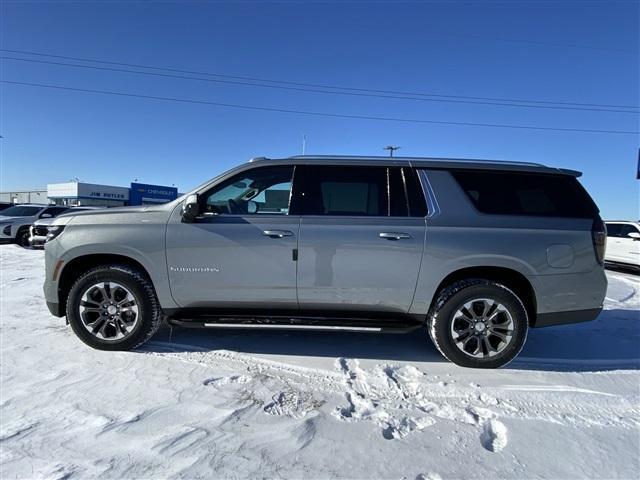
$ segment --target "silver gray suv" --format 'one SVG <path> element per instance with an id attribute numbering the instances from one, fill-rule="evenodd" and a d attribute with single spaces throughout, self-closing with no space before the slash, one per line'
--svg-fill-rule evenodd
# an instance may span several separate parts
<path id="1" fill-rule="evenodd" d="M 135 349 L 151 337 L 164 319 L 175 325 L 197 327 L 385 331 L 426 330 L 441 353 L 459 366 L 497 368 L 513 359 L 523 346 L 529 328 L 593 320 L 601 311 L 607 284 L 603 268 L 606 230 L 593 201 L 576 179 L 581 173 L 529 163 L 442 159 L 302 156 L 276 160 L 260 158 L 232 169 L 173 202 L 157 206 L 128 207 L 81 213 L 56 219 L 46 244 L 46 278 L 44 289 L 49 309 L 55 316 L 65 316 L 80 339 L 92 347 L 107 350 Z"/>

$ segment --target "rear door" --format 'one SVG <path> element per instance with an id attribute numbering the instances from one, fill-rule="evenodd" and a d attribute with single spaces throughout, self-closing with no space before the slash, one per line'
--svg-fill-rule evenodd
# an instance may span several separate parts
<path id="1" fill-rule="evenodd" d="M 607 241 L 605 253 L 605 260 L 610 261 L 620 261 L 621 252 L 620 237 L 622 225 L 621 223 L 612 223 L 606 222 L 607 234 Z"/>
<path id="2" fill-rule="evenodd" d="M 297 278 L 299 306 L 303 310 L 356 311 L 363 315 L 368 311 L 408 312 L 413 299 L 424 245 L 426 208 L 414 171 L 410 168 L 378 166 L 340 166 L 307 165 L 297 167 L 294 197 L 295 209 L 301 216 Z"/>

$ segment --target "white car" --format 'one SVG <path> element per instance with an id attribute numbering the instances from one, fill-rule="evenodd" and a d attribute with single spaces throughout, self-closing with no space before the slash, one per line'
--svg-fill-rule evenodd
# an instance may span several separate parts
<path id="1" fill-rule="evenodd" d="M 49 233 L 49 229 L 53 223 L 56 217 L 49 217 L 47 218 L 42 218 L 34 222 L 29 229 L 30 234 L 28 240 L 28 241 L 32 248 L 43 248 Z M 82 211 L 100 209 L 104 207 L 71 207 L 61 212 L 61 215 L 73 214 Z"/>
<path id="2" fill-rule="evenodd" d="M 605 262 L 613 264 L 629 265 L 640 269 L 640 223 L 629 221 L 606 221 L 607 235 L 607 241 L 605 257 Z"/>
<path id="3" fill-rule="evenodd" d="M 0 242 L 7 243 L 17 243 L 22 246 L 28 246 L 29 229 L 32 224 L 39 219 L 55 217 L 68 209 L 68 207 L 42 204 L 17 204 L 2 211 L 0 217 Z"/>

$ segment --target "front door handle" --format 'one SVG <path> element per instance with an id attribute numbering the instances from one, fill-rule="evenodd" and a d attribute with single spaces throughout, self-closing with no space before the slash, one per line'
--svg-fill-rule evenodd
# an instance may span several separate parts
<path id="1" fill-rule="evenodd" d="M 393 240 L 410 239 L 411 235 L 407 233 L 399 232 L 379 232 L 379 237 L 384 239 Z"/>
<path id="2" fill-rule="evenodd" d="M 294 233 L 288 230 L 264 230 L 262 235 L 272 238 L 281 238 L 290 236 L 294 235 L 292 234 Z"/>

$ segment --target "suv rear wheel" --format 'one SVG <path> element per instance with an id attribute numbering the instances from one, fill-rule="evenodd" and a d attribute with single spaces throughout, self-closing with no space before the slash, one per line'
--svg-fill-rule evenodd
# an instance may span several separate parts
<path id="1" fill-rule="evenodd" d="M 153 286 L 148 278 L 142 273 L 127 266 L 113 265 L 105 265 L 90 270 L 82 275 L 70 289 L 67 302 L 67 318 L 75 334 L 86 344 L 94 348 L 104 350 L 130 350 L 143 344 L 155 333 L 160 326 L 162 315 Z"/>
<path id="2" fill-rule="evenodd" d="M 528 326 L 527 311 L 518 296 L 505 286 L 495 282 L 479 279 L 471 279 L 454 283 L 440 293 L 428 319 L 428 329 L 430 337 L 438 349 L 446 358 L 460 366 L 476 368 L 497 368 L 505 365 L 516 357 L 525 343 Z"/>

